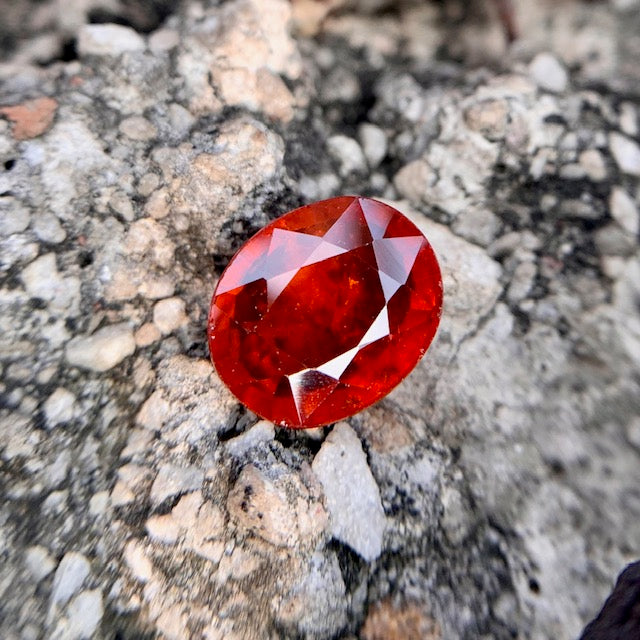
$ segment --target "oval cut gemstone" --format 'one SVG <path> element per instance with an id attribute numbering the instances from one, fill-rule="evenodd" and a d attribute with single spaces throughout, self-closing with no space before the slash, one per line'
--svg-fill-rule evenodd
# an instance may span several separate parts
<path id="1" fill-rule="evenodd" d="M 427 349 L 439 324 L 443 296 L 440 270 L 431 246 L 415 225 L 394 208 L 369 198 L 343 196 L 319 202 L 286 213 L 253 236 L 236 254 L 223 273 L 214 292 L 208 323 L 209 349 L 217 372 L 235 396 L 253 412 L 279 425 L 294 428 L 307 428 L 332 423 L 357 413 L 385 396 L 410 372 Z"/>

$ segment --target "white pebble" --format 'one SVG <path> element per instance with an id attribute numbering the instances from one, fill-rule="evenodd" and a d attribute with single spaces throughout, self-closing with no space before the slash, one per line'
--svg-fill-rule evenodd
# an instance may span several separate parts
<path id="1" fill-rule="evenodd" d="M 55 297 L 57 289 L 62 286 L 62 280 L 57 270 L 55 254 L 50 253 L 41 256 L 28 265 L 21 273 L 21 278 L 27 292 L 30 296 L 50 301 Z"/>
<path id="2" fill-rule="evenodd" d="M 176 47 L 180 41 L 180 34 L 175 30 L 166 28 L 162 28 L 152 33 L 149 37 L 149 47 L 152 52 L 157 54 L 168 51 Z"/>
<path id="3" fill-rule="evenodd" d="M 0 200 L 0 234 L 4 236 L 8 236 L 15 233 L 20 233 L 28 228 L 30 221 L 30 212 L 18 200 L 12 197 L 2 197 Z"/>
<path id="4" fill-rule="evenodd" d="M 579 157 L 579 163 L 591 180 L 596 181 L 601 181 L 605 179 L 607 175 L 607 172 L 605 163 L 601 153 L 595 149 L 589 149 L 582 152 Z"/>
<path id="5" fill-rule="evenodd" d="M 640 176 L 640 146 L 634 141 L 627 137 L 616 132 L 611 132 L 609 139 L 609 145 L 612 154 L 621 171 L 634 176 Z"/>
<path id="6" fill-rule="evenodd" d="M 74 595 L 78 592 L 84 583 L 90 572 L 90 566 L 88 561 L 82 554 L 75 552 L 68 552 L 62 559 L 56 571 L 54 578 L 51 596 L 51 601 L 53 605 L 63 606 Z"/>
<path id="7" fill-rule="evenodd" d="M 383 160 L 387 153 L 387 137 L 383 130 L 378 126 L 368 123 L 363 123 L 358 130 L 358 134 L 363 151 L 370 167 L 374 169 L 379 166 L 380 162 Z"/>
<path id="8" fill-rule="evenodd" d="M 145 49 L 145 40 L 131 28 L 115 24 L 86 24 L 81 27 L 78 36 L 78 52 L 80 56 L 92 55 L 105 56 L 117 56 L 128 51 L 139 51 Z"/>
<path id="9" fill-rule="evenodd" d="M 131 116 L 131 117 L 124 119 L 120 124 L 119 128 L 120 132 L 131 140 L 140 141 L 146 141 L 151 140 L 157 136 L 157 130 L 155 126 L 145 118 L 141 116 Z"/>
<path id="10" fill-rule="evenodd" d="M 640 417 L 634 417 L 629 423 L 626 428 L 627 436 L 628 441 L 636 448 L 640 451 Z"/>
<path id="11" fill-rule="evenodd" d="M 52 572 L 56 565 L 55 561 L 51 556 L 46 548 L 38 545 L 27 548 L 25 555 L 25 565 L 29 572 L 36 582 L 39 582 Z"/>
<path id="12" fill-rule="evenodd" d="M 611 194 L 610 201 L 610 209 L 612 217 L 620 224 L 620 226 L 633 235 L 637 235 L 640 229 L 640 217 L 637 206 L 629 194 L 622 187 L 614 187 Z"/>
<path id="13" fill-rule="evenodd" d="M 367 163 L 362 149 L 355 139 L 342 135 L 331 136 L 327 141 L 327 148 L 330 154 L 340 165 L 339 172 L 342 177 L 347 177 L 355 173 L 365 174 L 367 170 Z"/>
<path id="14" fill-rule="evenodd" d="M 334 537 L 348 545 L 368 562 L 373 561 L 380 555 L 386 521 L 378 487 L 367 463 L 367 459 L 359 439 L 351 427 L 345 422 L 336 425 L 321 447 L 313 462 L 312 467 L 323 487 L 331 519 L 331 530 Z"/>
<path id="15" fill-rule="evenodd" d="M 179 467 L 175 465 L 165 464 L 160 469 L 153 483 L 150 494 L 151 501 L 155 506 L 161 503 L 167 498 L 184 493 L 197 490 L 201 487 L 204 477 L 204 472 L 196 466 Z"/>
<path id="16" fill-rule="evenodd" d="M 66 389 L 59 387 L 53 392 L 45 402 L 43 407 L 47 428 L 52 428 L 58 425 L 70 422 L 76 416 L 76 399 L 74 395 Z"/>
<path id="17" fill-rule="evenodd" d="M 114 367 L 127 357 L 135 352 L 135 341 L 131 327 L 126 322 L 102 328 L 91 336 L 76 337 L 69 342 L 66 349 L 66 359 L 72 365 L 99 372 L 104 372 Z"/>
<path id="18" fill-rule="evenodd" d="M 241 435 L 230 440 L 226 446 L 227 451 L 234 457 L 241 457 L 252 448 L 259 445 L 264 445 L 274 439 L 275 431 L 273 423 L 263 420 L 258 422 L 246 432 Z"/>
<path id="19" fill-rule="evenodd" d="M 68 617 L 64 635 L 64 638 L 68 640 L 84 640 L 93 637 L 103 617 L 103 609 L 102 592 L 98 589 L 85 591 L 76 596 L 70 603 L 67 612 Z"/>
<path id="20" fill-rule="evenodd" d="M 629 102 L 624 102 L 620 108 L 620 127 L 623 133 L 634 138 L 638 133 L 638 120 L 635 106 Z"/>
<path id="21" fill-rule="evenodd" d="M 181 299 L 176 297 L 161 300 L 155 304 L 153 311 L 153 322 L 162 334 L 168 334 L 186 324 L 188 321 L 185 310 L 185 302 Z"/>
<path id="22" fill-rule="evenodd" d="M 56 217 L 52 214 L 44 212 L 45 213 L 38 213 L 33 222 L 33 230 L 40 241 L 57 244 L 65 240 L 66 236 L 66 232 Z"/>
<path id="23" fill-rule="evenodd" d="M 93 495 L 90 500 L 89 505 L 89 510 L 90 514 L 96 516 L 103 515 L 106 511 L 109 505 L 109 491 L 102 491 Z"/>
<path id="24" fill-rule="evenodd" d="M 556 57 L 549 53 L 544 52 L 537 55 L 531 63 L 529 69 L 532 78 L 540 88 L 551 92 L 560 93 L 565 91 L 568 81 L 568 75 L 566 70 Z"/>
<path id="25" fill-rule="evenodd" d="M 150 560 L 146 557 L 143 545 L 136 540 L 130 540 L 125 547 L 124 556 L 125 561 L 135 578 L 141 582 L 148 582 L 153 576 L 153 566 Z"/>

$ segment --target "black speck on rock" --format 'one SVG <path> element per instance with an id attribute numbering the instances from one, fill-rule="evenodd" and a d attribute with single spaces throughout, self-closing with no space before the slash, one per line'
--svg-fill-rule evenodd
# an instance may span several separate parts
<path id="1" fill-rule="evenodd" d="M 580 640 L 640 640 L 640 561 L 628 566 L 619 576 L 615 587 L 599 614 L 585 629 Z"/>

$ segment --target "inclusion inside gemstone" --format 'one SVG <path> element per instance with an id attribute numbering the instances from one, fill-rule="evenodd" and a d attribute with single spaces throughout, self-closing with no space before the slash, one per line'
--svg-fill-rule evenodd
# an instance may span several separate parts
<path id="1" fill-rule="evenodd" d="M 307 428 L 332 423 L 356 413 L 384 397 L 412 370 L 431 342 L 439 322 L 442 304 L 442 282 L 437 260 L 428 242 L 415 225 L 394 208 L 372 199 L 346 196 L 318 202 L 287 213 L 257 233 L 236 254 L 220 278 L 212 299 L 208 327 L 209 349 L 218 374 L 236 397 L 255 413 L 284 427 Z"/>

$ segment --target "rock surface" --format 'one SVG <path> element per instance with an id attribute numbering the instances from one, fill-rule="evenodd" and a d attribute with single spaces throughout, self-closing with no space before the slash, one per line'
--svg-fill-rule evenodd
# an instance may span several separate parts
<path id="1" fill-rule="evenodd" d="M 322 484 L 331 520 L 331 532 L 335 539 L 347 545 L 368 562 L 376 560 L 382 552 L 385 518 L 378 487 L 369 467 L 359 439 L 351 427 L 346 423 L 338 423 L 325 441 L 314 459 L 312 468 Z"/>
<path id="2" fill-rule="evenodd" d="M 27 0 L 5 4 L 0 27 L 0 544 L 0 638 L 351 639 L 355 638 L 574 639 L 599 612 L 617 574 L 640 555 L 640 250 L 639 0 L 547 3 L 513 0 L 520 38 L 509 47 L 491 2 L 251 0 L 118 2 Z M 208 308 L 217 277 L 239 246 L 271 219 L 307 201 L 348 193 L 390 200 L 424 230 L 440 258 L 446 290 L 440 332 L 422 363 L 387 399 L 343 424 L 304 432 L 283 432 L 244 410 L 226 390 L 209 363 L 205 340 Z M 607 608 L 589 633 L 611 630 Z"/>

